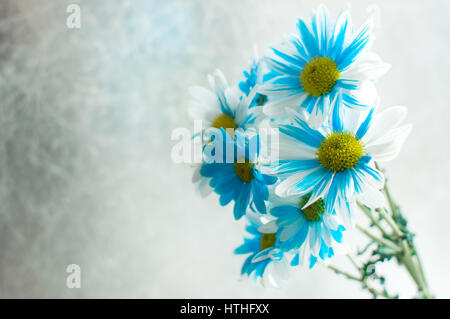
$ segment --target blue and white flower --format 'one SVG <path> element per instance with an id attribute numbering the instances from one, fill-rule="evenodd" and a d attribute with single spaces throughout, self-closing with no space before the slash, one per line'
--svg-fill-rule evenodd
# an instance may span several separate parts
<path id="1" fill-rule="evenodd" d="M 304 205 L 308 202 L 311 195 L 300 196 L 292 196 L 284 198 L 274 195 L 270 197 L 270 215 L 276 218 L 258 229 L 264 233 L 271 232 L 273 224 L 277 226 L 279 234 L 280 247 L 283 251 L 296 254 L 292 262 L 294 266 L 298 264 L 300 260 L 303 265 L 305 261 L 310 261 L 310 267 L 313 267 L 318 257 L 324 260 L 333 256 L 335 251 L 332 249 L 342 242 L 342 231 L 346 229 L 339 224 L 339 220 L 335 214 L 325 214 L 325 207 L 323 199 L 319 199 L 315 202 L 306 207 Z"/>
<path id="2" fill-rule="evenodd" d="M 211 90 L 198 86 L 191 87 L 190 92 L 194 100 L 190 102 L 189 113 L 193 120 L 202 120 L 203 127 L 206 129 L 211 128 L 237 129 L 238 128 L 245 129 L 250 127 L 254 127 L 262 114 L 260 107 L 253 107 L 250 109 L 251 104 L 256 94 L 256 90 L 252 90 L 246 95 L 236 89 L 229 86 L 223 74 L 220 70 L 216 70 L 213 76 L 209 75 L 208 78 Z"/>
<path id="3" fill-rule="evenodd" d="M 336 211 L 346 227 L 352 225 L 351 212 L 354 208 L 355 199 L 372 208 L 382 207 L 384 203 L 384 198 L 380 191 L 384 185 L 384 174 L 376 168 L 375 163 L 392 160 L 398 154 L 405 139 L 411 131 L 411 125 L 399 126 L 406 115 L 406 108 L 399 106 L 389 108 L 374 116 L 374 107 L 363 115 L 357 111 L 342 108 L 339 96 L 332 109 L 329 124 L 319 129 L 312 129 L 305 121 L 304 116 L 292 110 L 294 119 L 292 124 L 279 126 L 280 136 L 279 163 L 268 165 L 262 172 L 278 175 L 282 181 L 276 188 L 276 194 L 283 197 L 294 195 L 300 196 L 311 195 L 304 208 L 322 198 L 324 202 L 326 212 Z"/>
<path id="4" fill-rule="evenodd" d="M 267 282 L 276 287 L 279 286 L 280 279 L 284 280 L 288 279 L 288 256 L 278 247 L 279 243 L 276 229 L 271 233 L 261 233 L 258 229 L 264 225 L 261 220 L 249 214 L 248 216 L 249 224 L 246 228 L 247 233 L 252 237 L 244 239 L 244 243 L 235 250 L 235 254 L 250 254 L 245 260 L 241 270 L 241 275 L 247 277 L 251 277 L 256 281 L 260 281 L 264 286 Z"/>
<path id="5" fill-rule="evenodd" d="M 266 213 L 266 201 L 268 200 L 269 192 L 268 187 L 276 182 L 278 178 L 268 175 L 262 174 L 259 169 L 261 165 L 259 161 L 260 144 L 258 134 L 253 134 L 247 136 L 236 130 L 233 138 L 221 127 L 219 134 L 213 138 L 213 143 L 205 147 L 205 161 L 202 165 L 200 171 L 201 176 L 211 179 L 209 184 L 220 197 L 220 203 L 223 207 L 234 200 L 234 216 L 236 220 L 240 219 L 246 213 L 249 206 L 253 207 L 261 213 Z"/>
<path id="6" fill-rule="evenodd" d="M 308 122 L 313 128 L 318 128 L 329 114 L 330 105 L 335 98 L 338 92 L 342 91 L 344 105 L 351 108 L 361 108 L 368 107 L 374 100 L 377 94 L 372 81 L 382 75 L 389 69 L 390 65 L 382 62 L 380 58 L 369 50 L 373 39 L 371 18 L 361 29 L 355 32 L 353 28 L 350 15 L 347 11 L 342 12 L 335 21 L 331 21 L 325 7 L 321 6 L 313 15 L 309 24 L 299 18 L 297 25 L 298 34 L 290 35 L 285 42 L 277 46 L 272 47 L 273 55 L 266 57 L 267 64 L 279 75 L 267 82 L 259 88 L 258 93 L 273 97 L 270 103 L 265 103 L 264 112 L 274 118 L 285 115 L 285 107 L 302 108 L 306 110 L 309 115 Z"/>
<path id="7" fill-rule="evenodd" d="M 218 129 L 222 128 L 227 129 L 245 129 L 256 126 L 264 117 L 261 107 L 253 107 L 251 111 L 250 108 L 256 94 L 256 90 L 250 90 L 246 95 L 229 86 L 225 77 L 220 70 L 216 70 L 214 75 L 208 75 L 208 78 L 211 90 L 198 86 L 191 87 L 190 92 L 194 100 L 190 102 L 189 114 L 193 120 L 201 120 L 204 130 L 193 136 L 193 138 L 209 139 L 204 133 L 213 128 Z M 199 165 L 194 165 L 194 173 L 192 178 L 192 182 L 197 185 L 198 191 L 203 198 L 212 193 L 212 188 L 209 186 L 210 182 L 208 178 L 204 178 L 200 173 L 201 164 Z"/>

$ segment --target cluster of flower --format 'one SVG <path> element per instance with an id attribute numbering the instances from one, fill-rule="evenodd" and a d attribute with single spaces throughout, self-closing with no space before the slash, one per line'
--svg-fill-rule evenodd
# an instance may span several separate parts
<path id="1" fill-rule="evenodd" d="M 388 161 L 396 157 L 412 125 L 400 125 L 406 115 L 406 108 L 398 106 L 376 112 L 378 101 L 374 80 L 385 73 L 390 66 L 369 50 L 373 37 L 371 19 L 357 31 L 353 30 L 349 12 L 343 11 L 335 21 L 330 21 L 326 8 L 322 6 L 313 14 L 309 23 L 299 18 L 296 34 L 289 35 L 281 44 L 270 48 L 270 52 L 259 60 L 256 56 L 248 71 L 244 71 L 245 81 L 240 82 L 237 88 L 230 87 L 220 71 L 209 77 L 211 90 L 199 87 L 190 88 L 193 99 L 190 114 L 194 120 L 203 120 L 206 126 L 218 132 L 204 148 L 204 162 L 197 167 L 193 180 L 204 196 L 214 190 L 222 206 L 234 201 L 234 216 L 236 221 L 245 215 L 249 223 L 246 230 L 250 236 L 236 249 L 235 254 L 250 254 L 243 264 L 242 274 L 277 286 L 278 280 L 287 278 L 288 267 L 306 263 L 312 268 L 317 260 L 326 260 L 333 256 L 342 241 L 344 231 L 352 227 L 357 201 L 370 208 L 382 207 L 385 202 L 380 191 L 384 185 L 384 175 L 377 167 L 376 162 Z M 259 159 L 259 147 L 248 147 L 260 143 L 256 129 L 261 125 L 269 125 L 279 131 L 278 161 L 265 163 Z M 232 150 L 234 155 L 226 160 L 228 150 Z"/>

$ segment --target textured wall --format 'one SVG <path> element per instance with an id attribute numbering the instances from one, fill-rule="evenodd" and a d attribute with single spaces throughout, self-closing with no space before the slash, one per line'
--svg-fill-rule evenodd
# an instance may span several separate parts
<path id="1" fill-rule="evenodd" d="M 367 297 L 356 285 L 319 266 L 313 270 L 297 269 L 283 289 L 261 288 L 237 278 L 243 257 L 232 256 L 232 250 L 241 242 L 243 222 L 233 222 L 231 207 L 221 208 L 215 195 L 202 201 L 195 193 L 190 181 L 192 170 L 186 165 L 172 164 L 170 157 L 172 127 L 192 126 L 187 117 L 188 87 L 195 84 L 206 85 L 206 74 L 219 66 L 232 82 L 240 80 L 240 71 L 249 61 L 255 43 L 261 49 L 280 40 L 283 33 L 294 31 L 296 17 L 306 17 L 319 3 L 315 1 L 223 1 L 79 1 L 82 9 L 82 28 L 76 31 L 65 26 L 67 4 L 77 1 L 24 1 L 2 0 L 0 7 L 0 297 L 264 297 L 268 298 Z M 354 23 L 362 24 L 370 11 L 378 13 L 374 50 L 394 68 L 377 82 L 382 106 L 401 104 L 409 107 L 408 121 L 414 123 L 414 129 L 398 159 L 387 166 L 392 190 L 410 221 L 432 290 L 440 297 L 450 297 L 450 238 L 449 155 L 450 118 L 449 61 L 450 5 L 448 1 L 360 1 L 328 1 L 330 11 L 335 14 L 347 4 L 351 7 Z M 391 288 L 407 298 L 413 287 L 406 274 L 387 263 L 383 268 L 393 276 Z M 73 262 L 82 267 L 82 289 L 66 289 L 66 266 Z M 338 257 L 334 262 L 344 264 L 346 258 Z M 350 234 L 357 245 L 358 235 Z"/>

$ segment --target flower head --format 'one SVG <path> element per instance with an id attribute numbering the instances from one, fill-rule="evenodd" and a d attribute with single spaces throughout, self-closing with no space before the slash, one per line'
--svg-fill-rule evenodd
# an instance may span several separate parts
<path id="1" fill-rule="evenodd" d="M 264 118 L 261 107 L 254 107 L 250 110 L 257 91 L 252 87 L 244 94 L 230 87 L 224 75 L 220 70 L 216 70 L 214 74 L 208 76 L 208 78 L 211 90 L 202 87 L 196 86 L 190 88 L 190 92 L 194 100 L 190 102 L 189 114 L 193 120 L 202 120 L 202 126 L 206 128 L 201 134 L 197 133 L 192 138 L 204 138 L 202 135 L 212 129 L 220 130 L 221 129 L 245 129 L 253 127 Z M 212 191 L 209 178 L 206 178 L 200 173 L 201 165 L 195 165 L 195 170 L 192 179 L 202 197 L 209 195 Z"/>
<path id="2" fill-rule="evenodd" d="M 244 238 L 244 242 L 242 245 L 235 249 L 235 254 L 250 254 L 245 260 L 241 270 L 241 274 L 248 277 L 253 277 L 254 280 L 260 280 L 263 284 L 267 282 L 277 287 L 280 279 L 288 279 L 288 264 L 287 257 L 279 247 L 279 242 L 277 238 L 277 231 L 274 227 L 272 231 L 273 232 L 263 233 L 258 230 L 265 224 L 260 219 L 254 216 L 248 215 L 249 224 L 246 228 L 247 233 L 252 237 L 248 238 Z"/>
<path id="3" fill-rule="evenodd" d="M 205 148 L 205 153 L 206 161 L 201 165 L 200 173 L 203 177 L 210 178 L 210 185 L 220 197 L 220 204 L 224 206 L 234 200 L 234 215 L 235 219 L 239 219 L 244 215 L 250 205 L 254 206 L 260 213 L 266 213 L 266 202 L 269 195 L 268 186 L 274 184 L 278 178 L 263 174 L 259 170 L 260 165 L 259 160 L 259 136 L 256 134 L 244 135 L 238 129 L 232 138 L 223 128 L 214 137 L 213 143 Z"/>
<path id="4" fill-rule="evenodd" d="M 253 126 L 257 124 L 257 120 L 262 118 L 262 113 L 260 108 L 250 108 L 256 94 L 256 90 L 251 90 L 245 95 L 238 90 L 231 88 L 228 84 L 222 72 L 216 70 L 213 76 L 208 75 L 211 90 L 197 86 L 190 88 L 190 92 L 194 99 L 191 103 L 189 110 L 189 114 L 193 120 L 202 120 L 204 128 L 214 128 L 235 129 L 240 128 L 245 129 Z"/>
<path id="5" fill-rule="evenodd" d="M 326 259 L 334 254 L 333 247 L 342 242 L 342 231 L 346 229 L 339 224 L 339 220 L 335 214 L 326 214 L 324 202 L 321 198 L 312 203 L 309 202 L 312 195 L 308 194 L 304 196 L 294 196 L 282 198 L 275 195 L 270 197 L 270 213 L 275 219 L 258 230 L 263 232 L 270 231 L 271 224 L 275 224 L 278 229 L 280 242 L 279 247 L 285 252 L 297 255 L 293 261 L 294 266 L 299 263 L 298 257 L 301 255 L 301 262 L 313 258 L 314 262 L 309 264 L 312 268 L 317 258 Z"/>
<path id="6" fill-rule="evenodd" d="M 350 215 L 356 198 L 362 203 L 372 208 L 383 206 L 383 197 L 380 191 L 384 184 L 384 175 L 375 165 L 375 161 L 387 161 L 392 159 L 398 154 L 404 141 L 411 129 L 411 125 L 399 126 L 406 114 L 406 107 L 393 107 L 374 115 L 374 108 L 362 115 L 359 111 L 348 109 L 343 109 L 341 95 L 338 95 L 332 107 L 332 113 L 327 124 L 318 129 L 313 129 L 306 123 L 302 114 L 292 111 L 294 119 L 292 123 L 287 125 L 279 125 L 280 135 L 280 161 L 276 164 L 269 165 L 262 170 L 266 173 L 276 174 L 283 180 L 276 188 L 277 195 L 284 197 L 293 195 L 302 196 L 310 194 L 308 204 L 316 202 L 323 198 L 326 213 L 335 211 L 343 220 L 345 225 L 351 225 Z"/>
<path id="7" fill-rule="evenodd" d="M 335 21 L 331 21 L 324 6 L 320 6 L 309 23 L 299 18 L 297 26 L 297 34 L 289 36 L 285 42 L 272 48 L 273 54 L 266 58 L 268 66 L 279 75 L 266 82 L 257 91 L 273 99 L 264 106 L 264 111 L 270 116 L 275 118 L 285 115 L 285 107 L 300 107 L 306 110 L 309 115 L 308 122 L 313 128 L 318 128 L 328 115 L 331 103 L 338 93 L 342 91 L 343 105 L 352 108 L 361 108 L 369 106 L 377 96 L 372 81 L 383 74 L 389 69 L 389 65 L 382 62 L 378 56 L 368 50 L 372 39 L 372 23 L 370 19 L 357 33 L 353 31 L 350 15 L 346 12 L 341 13 Z"/>

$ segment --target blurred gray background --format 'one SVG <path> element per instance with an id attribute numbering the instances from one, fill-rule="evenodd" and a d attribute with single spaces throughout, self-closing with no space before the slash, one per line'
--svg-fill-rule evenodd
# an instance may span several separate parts
<path id="1" fill-rule="evenodd" d="M 321 265 L 312 270 L 296 268 L 282 289 L 262 288 L 238 278 L 243 256 L 233 256 L 232 251 L 242 240 L 244 222 L 235 223 L 231 206 L 222 209 L 215 194 L 204 200 L 197 196 L 191 183 L 192 169 L 187 165 L 172 163 L 170 133 L 174 127 L 193 127 L 187 116 L 188 86 L 207 85 L 206 74 L 219 67 L 233 84 L 241 79 L 241 69 L 248 66 L 255 43 L 263 54 L 267 45 L 280 41 L 283 33 L 295 31 L 296 18 L 309 16 L 317 1 L 216 0 L 212 1 L 73 1 L 1 0 L 0 8 L 0 297 L 45 297 L 76 298 L 80 297 L 209 298 L 369 298 L 358 285 L 334 274 Z M 399 157 L 386 167 L 393 193 L 410 222 L 432 291 L 439 297 L 450 297 L 450 198 L 449 139 L 450 135 L 449 72 L 450 1 L 359 1 L 325 1 L 334 18 L 343 7 L 350 6 L 354 23 L 358 26 L 373 12 L 376 18 L 374 51 L 394 67 L 377 82 L 382 106 L 405 105 L 409 107 L 408 121 L 415 125 Z M 387 263 L 380 271 L 390 275 L 388 288 L 404 297 L 413 296 L 414 286 L 408 276 L 393 263 Z M 66 288 L 66 267 L 74 262 L 82 268 L 82 289 Z M 68 29 L 66 8 L 71 2 L 81 5 L 81 29 Z M 351 233 L 347 241 L 356 247 L 361 243 L 358 235 Z M 337 257 L 334 262 L 348 268 L 343 257 Z"/>

